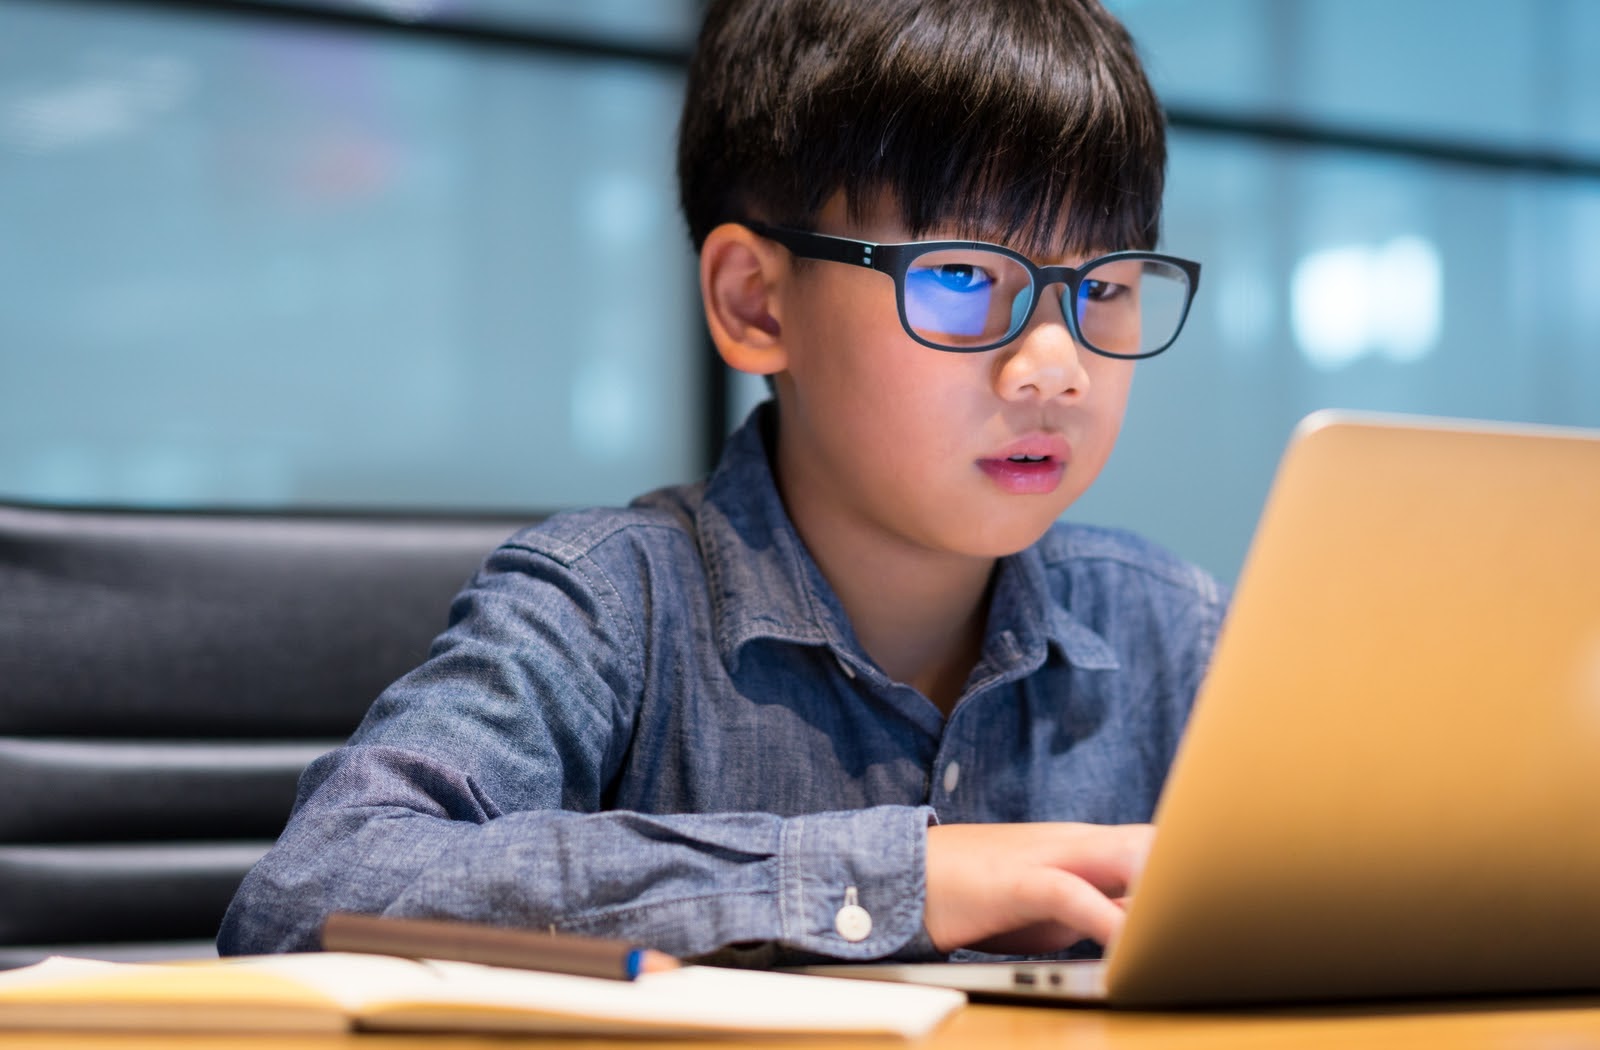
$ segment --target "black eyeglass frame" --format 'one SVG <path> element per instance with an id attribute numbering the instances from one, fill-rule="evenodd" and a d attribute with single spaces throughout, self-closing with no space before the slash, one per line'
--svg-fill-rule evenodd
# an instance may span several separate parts
<path id="1" fill-rule="evenodd" d="M 1069 330 L 1078 344 L 1101 356 L 1122 360 L 1140 360 L 1156 356 L 1170 347 L 1181 333 L 1199 284 L 1201 263 L 1170 255 L 1136 250 L 1114 252 L 1086 261 L 1081 267 L 1039 266 L 1023 255 L 1004 246 L 987 242 L 954 240 L 878 243 L 776 226 L 745 220 L 738 223 L 762 237 L 778 242 L 797 257 L 856 265 L 887 274 L 895 281 L 897 308 L 903 329 L 915 341 L 936 350 L 959 353 L 985 352 L 1009 343 L 1027 326 L 1043 297 L 1040 290 L 1057 283 L 1064 284 L 1075 303 L 1087 271 L 1111 261 L 1154 261 L 1174 266 L 1187 276 L 1187 289 L 1182 311 L 1171 337 L 1156 349 L 1133 354 L 1116 353 L 1092 345 L 1080 332 L 1076 308 L 1062 310 Z M 915 258 L 938 250 L 976 250 L 995 252 L 1016 261 L 1029 274 L 1031 303 L 1020 324 L 997 341 L 973 346 L 949 346 L 931 341 L 915 332 L 905 309 L 905 276 Z"/>

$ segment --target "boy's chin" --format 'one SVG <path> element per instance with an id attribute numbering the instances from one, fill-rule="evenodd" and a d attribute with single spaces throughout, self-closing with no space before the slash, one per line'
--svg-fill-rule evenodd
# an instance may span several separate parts
<path id="1" fill-rule="evenodd" d="M 1027 522 L 1019 521 L 992 523 L 962 544 L 963 552 L 975 557 L 988 558 L 1002 558 L 1019 553 L 1031 546 L 1046 534 L 1059 516 L 1052 516 L 1047 519 Z"/>

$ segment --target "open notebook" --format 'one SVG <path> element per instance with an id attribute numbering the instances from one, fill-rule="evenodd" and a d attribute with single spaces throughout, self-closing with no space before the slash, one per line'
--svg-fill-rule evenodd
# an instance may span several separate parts
<path id="1" fill-rule="evenodd" d="M 924 1037 L 966 1001 L 959 992 L 932 988 L 887 988 L 797 975 L 690 966 L 624 981 L 454 962 L 327 952 L 162 964 L 117 963 L 58 957 L 0 975 L 0 1034 L 12 1029 L 314 1033 L 358 1031 L 463 1032 L 695 1038 L 766 1035 L 896 1036 L 910 1039 Z"/>
<path id="2" fill-rule="evenodd" d="M 1157 812 L 1157 837 L 1120 937 L 1103 962 L 826 967 L 825 972 L 948 985 L 979 993 L 1080 998 L 1137 1006 L 1600 989 L 1600 432 L 1320 412 L 1299 427 L 1279 468 L 1214 658 Z"/>

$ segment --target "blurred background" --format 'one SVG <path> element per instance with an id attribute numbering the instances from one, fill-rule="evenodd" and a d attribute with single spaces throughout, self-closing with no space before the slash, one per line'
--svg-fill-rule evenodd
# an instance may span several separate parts
<path id="1" fill-rule="evenodd" d="M 674 201 L 672 143 L 698 0 L 6 0 L 0 7 L 0 499 L 72 504 L 184 507 L 538 510 L 616 501 L 708 470 L 719 439 L 761 395 L 761 385 L 725 374 L 703 336 L 691 256 Z M 1181 343 L 1141 368 L 1122 444 L 1101 482 L 1068 516 L 1140 529 L 1226 578 L 1235 576 L 1283 442 L 1300 416 L 1324 405 L 1600 427 L 1600 62 L 1600 2 L 1562 0 L 1112 0 L 1139 40 L 1173 127 L 1164 249 L 1204 262 L 1202 290 Z"/>

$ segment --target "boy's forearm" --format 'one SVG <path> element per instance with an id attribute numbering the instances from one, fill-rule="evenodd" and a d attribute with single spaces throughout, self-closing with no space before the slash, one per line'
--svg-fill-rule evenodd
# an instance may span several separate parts
<path id="1" fill-rule="evenodd" d="M 629 812 L 581 813 L 552 810 L 489 815 L 464 779 L 418 755 L 386 749 L 353 749 L 328 760 L 333 770 L 296 815 L 279 844 L 248 877 L 226 918 L 218 944 L 226 954 L 314 949 L 321 919 L 334 910 L 452 918 L 632 938 L 678 955 L 699 956 L 732 943 L 775 942 L 792 951 L 844 959 L 867 959 L 925 950 L 922 921 L 926 810 L 898 805 L 786 818 L 755 813 L 649 815 Z M 871 924 L 838 920 L 850 890 Z"/>

